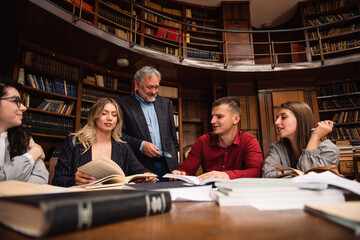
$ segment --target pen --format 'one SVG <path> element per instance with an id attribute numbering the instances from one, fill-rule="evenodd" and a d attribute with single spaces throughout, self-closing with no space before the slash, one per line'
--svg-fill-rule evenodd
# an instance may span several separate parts
<path id="1" fill-rule="evenodd" d="M 313 131 L 317 128 L 312 128 L 311 131 Z M 336 123 L 335 121 L 333 124 L 333 128 Z"/>

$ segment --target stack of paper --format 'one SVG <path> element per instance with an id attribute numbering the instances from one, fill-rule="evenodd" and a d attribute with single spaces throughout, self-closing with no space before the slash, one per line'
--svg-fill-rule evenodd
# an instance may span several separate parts
<path id="1" fill-rule="evenodd" d="M 291 180 L 293 179 L 259 179 L 245 178 L 243 179 L 238 179 L 226 182 L 218 182 L 214 184 L 219 190 L 212 190 L 212 196 L 220 206 L 252 206 L 262 210 L 274 210 L 297 209 L 303 209 L 304 205 L 308 203 L 325 202 L 345 202 L 344 196 L 341 190 L 333 189 L 327 189 L 327 183 L 296 183 Z"/>

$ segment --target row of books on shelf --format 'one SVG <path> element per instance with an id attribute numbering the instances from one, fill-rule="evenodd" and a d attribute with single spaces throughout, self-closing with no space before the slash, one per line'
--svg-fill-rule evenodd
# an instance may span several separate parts
<path id="1" fill-rule="evenodd" d="M 206 59 L 213 60 L 218 60 L 218 54 L 212 52 L 200 51 L 189 49 L 187 51 L 187 57 L 192 58 Z"/>
<path id="2" fill-rule="evenodd" d="M 181 24 L 156 15 L 148 12 L 145 12 L 145 16 L 144 14 L 145 20 L 146 20 L 158 23 L 171 27 L 179 29 L 181 26 Z"/>
<path id="3" fill-rule="evenodd" d="M 314 2 L 313 2 L 305 7 L 304 8 L 304 13 L 307 15 L 316 13 L 321 12 L 329 11 L 335 9 L 344 7 L 356 4 L 356 0 L 335 0 L 337 1 L 331 0 L 333 1 Z"/>
<path id="4" fill-rule="evenodd" d="M 48 115 L 36 112 L 28 111 L 24 113 L 23 125 L 28 128 L 34 133 L 47 134 L 52 135 L 65 136 L 74 131 L 74 121 L 73 119 L 57 117 L 57 116 Z"/>
<path id="5" fill-rule="evenodd" d="M 357 13 L 352 11 L 345 13 L 336 14 L 325 16 L 323 16 L 319 18 L 313 19 L 307 19 L 306 22 L 306 26 L 312 26 L 319 25 L 331 22 L 333 22 L 346 19 L 357 15 Z"/>
<path id="6" fill-rule="evenodd" d="M 76 3 L 79 8 L 81 4 L 82 8 L 84 8 L 88 10 L 93 11 L 93 6 L 85 1 L 77 0 L 65 0 L 71 3 Z"/>
<path id="7" fill-rule="evenodd" d="M 193 33 L 192 34 L 190 38 L 190 33 L 187 37 L 187 42 L 194 43 L 207 44 L 211 45 L 218 46 L 218 43 L 219 39 L 217 35 L 210 36 L 206 36 Z M 189 37 L 189 42 L 188 40 Z"/>
<path id="8" fill-rule="evenodd" d="M 25 74 L 25 85 L 41 90 L 66 96 L 75 97 L 77 97 L 77 83 L 67 80 L 56 78 L 48 78 L 50 77 L 41 76 L 33 74 Z M 20 83 L 23 83 L 23 80 L 19 79 L 18 79 Z"/>
<path id="9" fill-rule="evenodd" d="M 178 48 L 170 47 L 163 45 L 153 44 L 149 43 L 151 44 L 146 44 L 145 46 L 152 49 L 168 54 L 175 55 L 175 56 L 179 56 L 179 50 Z"/>
<path id="10" fill-rule="evenodd" d="M 183 32 L 178 30 L 170 28 L 167 28 L 160 26 L 157 31 L 156 34 L 157 37 L 163 38 L 179 42 L 182 42 L 183 40 L 182 33 Z"/>
<path id="11" fill-rule="evenodd" d="M 359 111 L 344 111 L 340 113 L 336 113 L 332 119 L 332 121 L 336 122 L 337 123 L 344 123 L 355 122 L 359 122 L 360 124 Z"/>
<path id="12" fill-rule="evenodd" d="M 319 109 L 322 110 L 327 110 L 345 108 L 349 108 L 360 107 L 360 99 L 357 97 L 351 97 L 347 98 L 328 99 L 319 99 Z"/>
<path id="13" fill-rule="evenodd" d="M 343 127 L 337 128 L 338 127 L 334 128 L 332 132 L 327 135 L 326 138 L 331 140 L 334 141 L 343 140 L 360 139 L 360 127 L 348 128 Z"/>
<path id="14" fill-rule="evenodd" d="M 341 83 L 325 86 L 317 87 L 317 95 L 320 96 L 334 95 L 341 94 L 351 93 L 360 92 L 360 81 L 356 81 L 358 82 L 351 82 Z"/>
<path id="15" fill-rule="evenodd" d="M 177 9 L 171 8 L 167 8 L 155 3 L 150 1 L 151 0 L 145 0 L 144 2 L 145 6 L 162 12 L 182 17 L 182 11 Z"/>
<path id="16" fill-rule="evenodd" d="M 114 77 L 108 75 L 94 74 L 94 76 L 92 75 L 86 75 L 86 77 L 84 79 L 84 83 L 92 85 L 95 85 L 112 89 L 119 90 L 130 91 L 131 88 L 130 83 L 129 81 L 125 80 L 121 81 Z"/>
<path id="17" fill-rule="evenodd" d="M 324 42 L 322 43 L 322 47 L 321 49 L 319 45 L 312 46 L 311 49 L 311 53 L 314 54 L 320 54 L 321 50 L 322 51 L 325 53 L 336 52 L 342 50 L 351 49 L 360 46 L 360 40 L 358 39 L 349 39 L 349 40 L 337 42 L 329 42 L 331 41 Z"/>
<path id="18" fill-rule="evenodd" d="M 56 75 L 61 76 L 65 78 L 69 78 L 75 80 L 79 79 L 78 78 L 79 72 L 79 68 L 62 62 L 51 58 L 46 56 L 41 55 L 33 52 L 31 51 L 26 50 L 22 51 L 21 64 L 31 67 Z"/>
<path id="19" fill-rule="evenodd" d="M 105 2 L 100 1 L 100 3 L 107 5 L 116 10 L 121 12 L 122 11 L 126 13 L 126 14 L 130 14 L 129 12 L 123 9 L 118 5 L 114 3 L 109 1 L 105 1 Z M 133 15 L 136 15 L 136 13 L 137 12 L 133 11 Z"/>
<path id="20" fill-rule="evenodd" d="M 323 31 L 320 32 L 320 36 L 323 37 L 330 36 L 342 33 L 351 32 L 356 30 L 360 28 L 360 24 L 353 24 L 351 25 L 346 27 L 340 28 L 333 28 Z M 309 39 L 315 39 L 319 38 L 318 32 L 316 31 L 312 31 L 314 32 L 309 32 L 308 37 L 309 35 Z"/>
<path id="21" fill-rule="evenodd" d="M 188 26 L 187 28 L 188 30 L 201 31 L 209 31 L 207 30 L 199 27 L 219 28 L 219 24 L 218 24 L 214 22 L 197 21 L 189 21 L 188 19 L 187 23 L 194 25 L 198 26 L 197 27 L 193 26 Z"/>
<path id="22" fill-rule="evenodd" d="M 43 99 L 45 100 L 36 108 L 38 109 L 57 113 L 70 115 L 72 112 L 74 108 L 75 104 L 75 102 L 71 102 L 71 104 L 65 104 L 65 102 L 63 101 L 47 99 Z"/>
<path id="23" fill-rule="evenodd" d="M 105 19 L 104 18 L 120 25 L 125 27 L 130 28 L 131 24 L 131 23 L 130 12 L 129 14 L 128 12 L 129 16 L 127 16 L 122 13 L 113 11 L 109 9 L 103 7 L 99 7 L 99 14 L 101 19 Z"/>
<path id="24" fill-rule="evenodd" d="M 127 31 L 117 28 L 113 26 L 104 24 L 100 22 L 98 22 L 98 27 L 103 30 L 111 33 L 123 39 L 130 41 L 131 39 L 131 35 L 129 31 Z"/>
<path id="25" fill-rule="evenodd" d="M 174 87 L 164 86 L 160 86 L 158 92 L 159 95 L 165 97 L 172 98 L 176 98 L 177 100 L 178 96 L 178 88 Z"/>
<path id="26" fill-rule="evenodd" d="M 173 115 L 174 121 L 174 123 L 175 127 L 179 127 L 179 116 L 176 114 Z"/>
<path id="27" fill-rule="evenodd" d="M 84 87 L 86 88 L 83 88 L 83 92 L 82 99 L 85 100 L 92 101 L 96 101 L 100 99 L 101 98 L 107 97 L 110 98 L 116 98 L 120 96 L 118 93 L 112 93 L 107 91 L 103 91 L 95 89 L 88 88 Z"/>
<path id="28" fill-rule="evenodd" d="M 189 18 L 207 19 L 210 17 L 207 12 L 207 11 L 203 9 L 200 11 L 198 11 L 193 9 L 187 8 L 185 11 L 186 17 Z"/>
<path id="29" fill-rule="evenodd" d="M 84 103 L 81 107 L 81 111 L 80 109 L 81 113 L 81 117 L 88 117 L 88 112 L 90 111 L 91 105 L 84 105 Z"/>

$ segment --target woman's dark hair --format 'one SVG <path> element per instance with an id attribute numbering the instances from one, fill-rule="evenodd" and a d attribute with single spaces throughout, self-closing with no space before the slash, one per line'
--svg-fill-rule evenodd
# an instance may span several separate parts
<path id="1" fill-rule="evenodd" d="M 19 127 L 15 127 L 8 129 L 9 150 L 10 154 L 10 158 L 21 155 L 27 152 L 30 136 L 31 138 L 31 132 L 21 126 L 17 126 Z M 6 95 L 7 93 L 7 88 L 14 88 L 18 91 L 21 92 L 21 85 L 16 82 L 16 81 L 9 79 L 4 78 L 0 78 L 0 98 Z"/>

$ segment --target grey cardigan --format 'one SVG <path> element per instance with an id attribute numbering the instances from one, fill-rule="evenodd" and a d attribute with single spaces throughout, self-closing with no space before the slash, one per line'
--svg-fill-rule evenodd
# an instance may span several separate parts
<path id="1" fill-rule="evenodd" d="M 0 181 L 13 180 L 23 181 L 41 184 L 47 184 L 48 180 L 49 174 L 43 161 L 39 159 L 34 163 L 33 159 L 32 159 L 31 155 L 26 153 L 20 156 L 16 156 L 10 160 L 10 155 L 8 149 L 9 143 L 6 137 L 5 143 L 5 150 L 3 162 L 4 164 L 0 166 Z M 0 149 L 2 152 L 4 149 Z"/>
<path id="2" fill-rule="evenodd" d="M 339 148 L 329 140 L 325 140 L 320 143 L 317 150 L 309 150 L 303 149 L 298 162 L 296 168 L 304 172 L 305 171 L 311 168 L 321 166 L 335 165 L 338 166 L 339 162 L 340 152 Z M 269 154 L 264 163 L 262 170 L 262 177 L 271 177 L 276 176 L 283 173 L 280 171 L 273 171 L 274 167 L 274 164 L 291 167 L 290 161 L 288 155 L 284 146 L 282 142 L 279 141 L 272 144 L 270 149 Z"/>

